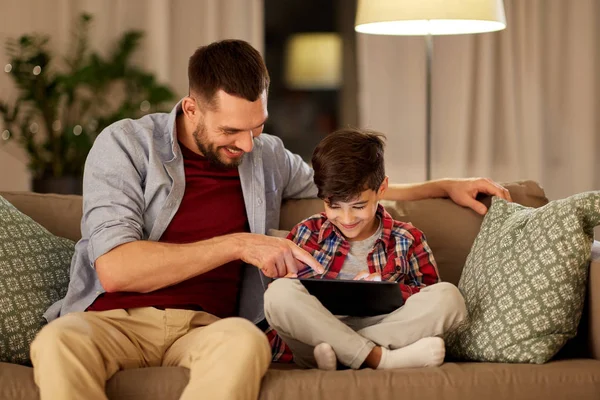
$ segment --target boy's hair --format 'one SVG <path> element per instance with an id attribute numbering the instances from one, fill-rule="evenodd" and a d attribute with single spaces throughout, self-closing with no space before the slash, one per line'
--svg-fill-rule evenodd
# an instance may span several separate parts
<path id="1" fill-rule="evenodd" d="M 312 164 L 314 171 L 314 181 L 318 188 L 318 197 L 329 203 L 346 202 L 356 198 L 362 192 L 369 189 L 378 191 L 385 178 L 384 155 L 384 142 L 385 136 L 381 133 L 351 128 L 345 128 L 329 134 L 318 144 L 313 153 Z"/>
<path id="2" fill-rule="evenodd" d="M 197 95 L 211 107 L 216 107 L 215 98 L 216 92 L 221 89 L 231 95 L 240 97 L 252 102 L 257 100 L 260 95 L 269 88 L 270 78 L 265 63 L 259 52 L 248 43 L 241 40 L 223 40 L 198 48 L 190 58 L 188 66 L 189 90 L 191 94 Z"/>

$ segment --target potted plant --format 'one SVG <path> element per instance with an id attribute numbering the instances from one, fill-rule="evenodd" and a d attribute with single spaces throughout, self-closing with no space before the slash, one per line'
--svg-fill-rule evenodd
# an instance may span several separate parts
<path id="1" fill-rule="evenodd" d="M 17 98 L 10 104 L 0 101 L 0 116 L 3 121 L 2 139 L 14 140 L 24 148 L 29 156 L 29 168 L 32 174 L 32 190 L 40 192 L 71 193 L 81 193 L 81 182 L 85 160 L 96 136 L 105 127 L 122 118 L 137 118 L 147 113 L 163 109 L 164 105 L 174 99 L 174 94 L 168 87 L 157 83 L 153 75 L 132 64 L 131 56 L 138 47 L 143 35 L 140 31 L 128 31 L 121 36 L 108 56 L 104 57 L 89 49 L 88 33 L 92 15 L 82 13 L 77 22 L 70 54 L 60 60 L 48 50 L 49 37 L 38 34 L 27 34 L 7 41 L 6 47 L 9 63 L 5 67 L 5 71 L 14 81 L 18 90 Z"/>

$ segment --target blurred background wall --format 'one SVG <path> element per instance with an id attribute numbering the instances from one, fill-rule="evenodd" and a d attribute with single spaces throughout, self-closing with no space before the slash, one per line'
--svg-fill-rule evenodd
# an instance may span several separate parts
<path id="1" fill-rule="evenodd" d="M 187 92 L 187 60 L 195 48 L 219 39 L 233 37 L 248 40 L 264 54 L 272 79 L 269 101 L 270 119 L 266 131 L 280 136 L 289 148 L 308 160 L 315 144 L 333 129 L 347 125 L 367 127 L 384 132 L 388 138 L 386 158 L 388 174 L 393 182 L 422 181 L 425 177 L 424 153 L 425 111 L 425 45 L 422 37 L 390 37 L 356 34 L 354 30 L 355 0 L 19 0 L 5 0 L 0 3 L 0 41 L 34 31 L 50 34 L 54 50 L 61 52 L 67 49 L 75 17 L 84 9 L 95 16 L 90 43 L 100 51 L 107 51 L 107 45 L 126 29 L 142 29 L 146 36 L 134 61 L 155 73 L 161 82 L 168 83 L 180 97 Z M 534 179 L 541 183 L 550 198 L 561 198 L 577 192 L 600 188 L 600 136 L 599 132 L 600 78 L 600 2 L 595 0 L 504 0 L 508 28 L 496 33 L 434 38 L 433 83 L 433 178 L 447 177 L 486 176 L 499 180 Z M 340 79 L 305 87 L 294 87 L 286 78 L 289 43 L 294 36 L 309 32 L 327 32 L 337 34 L 341 48 Z M 0 143 L 0 190 L 28 190 L 27 155 L 13 142 Z M 0 98 L 6 100 L 14 96 L 15 87 L 0 68 Z M 4 53 L 0 52 L 0 67 L 7 63 Z"/>

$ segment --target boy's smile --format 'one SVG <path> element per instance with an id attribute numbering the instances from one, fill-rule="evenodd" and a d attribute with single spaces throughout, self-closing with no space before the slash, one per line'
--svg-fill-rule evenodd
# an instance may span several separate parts
<path id="1" fill-rule="evenodd" d="M 343 228 L 347 230 L 351 230 L 359 225 L 359 223 L 351 224 L 352 225 L 342 224 L 344 223 L 341 224 Z"/>

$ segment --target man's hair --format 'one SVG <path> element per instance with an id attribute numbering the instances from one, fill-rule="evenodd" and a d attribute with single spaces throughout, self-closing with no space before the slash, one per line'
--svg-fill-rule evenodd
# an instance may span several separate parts
<path id="1" fill-rule="evenodd" d="M 252 102 L 257 100 L 264 90 L 268 90 L 270 79 L 264 61 L 259 52 L 248 43 L 241 40 L 223 40 L 198 48 L 190 58 L 188 66 L 189 90 L 191 95 L 197 95 L 210 106 L 216 106 L 214 97 L 217 91 L 222 90 L 231 95 L 240 97 Z"/>
<path id="2" fill-rule="evenodd" d="M 339 130 L 328 135 L 318 144 L 313 153 L 312 162 L 315 183 L 318 188 L 318 197 L 329 203 L 346 202 L 354 199 L 366 190 L 371 189 L 377 192 L 385 178 L 384 155 L 384 142 L 385 136 L 381 133 L 350 128 Z"/>

